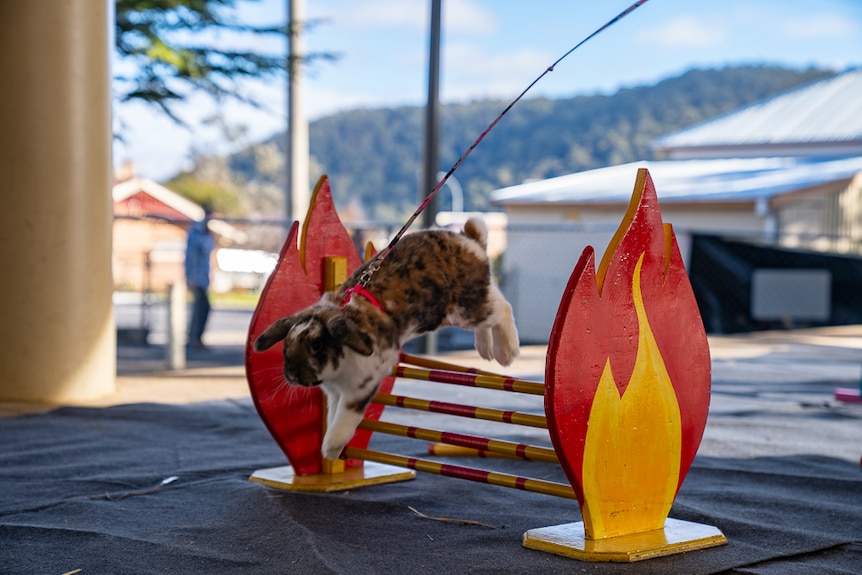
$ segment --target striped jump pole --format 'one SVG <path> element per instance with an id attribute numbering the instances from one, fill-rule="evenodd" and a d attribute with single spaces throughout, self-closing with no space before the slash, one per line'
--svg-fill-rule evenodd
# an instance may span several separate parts
<path id="1" fill-rule="evenodd" d="M 576 499 L 576 495 L 570 485 L 523 477 L 468 467 L 447 464 L 423 459 L 413 458 L 371 450 L 348 447 L 344 453 L 346 457 L 398 466 L 429 473 L 455 478 L 527 491 L 571 499 Z"/>
<path id="2" fill-rule="evenodd" d="M 514 411 L 500 410 L 446 402 L 413 398 L 408 396 L 385 393 L 378 393 L 372 399 L 372 403 L 389 406 L 483 420 L 488 421 L 520 425 L 538 428 L 547 429 L 547 418 L 543 416 Z"/>
<path id="3" fill-rule="evenodd" d="M 530 461 L 538 461 L 554 463 L 560 463 L 553 449 L 524 444 L 486 438 L 470 435 L 402 425 L 388 422 L 364 419 L 360 424 L 359 429 L 392 435 L 448 444 L 515 457 Z"/>
<path id="4" fill-rule="evenodd" d="M 396 377 L 428 381 L 447 384 L 535 395 L 544 396 L 545 392 L 545 384 L 521 379 L 494 375 L 475 374 L 471 373 L 417 368 L 401 365 L 394 367 L 392 374 Z"/>
<path id="5" fill-rule="evenodd" d="M 404 353 L 400 353 L 400 363 L 406 365 L 430 369 L 483 375 L 497 377 L 506 377 L 495 373 L 480 369 L 447 362 L 434 358 Z"/>

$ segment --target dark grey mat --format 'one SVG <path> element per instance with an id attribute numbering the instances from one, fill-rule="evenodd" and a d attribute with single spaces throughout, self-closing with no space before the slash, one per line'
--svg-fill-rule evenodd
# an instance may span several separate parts
<path id="1" fill-rule="evenodd" d="M 638 573 L 829 574 L 862 572 L 862 477 L 859 466 L 847 460 L 810 455 L 740 458 L 698 456 L 670 516 L 718 526 L 731 542 L 726 546 L 627 565 L 583 563 L 521 547 L 521 535 L 528 529 L 580 520 L 577 505 L 572 501 L 423 474 L 413 481 L 326 495 L 283 493 L 246 480 L 254 470 L 286 463 L 248 401 L 177 406 L 145 404 L 99 409 L 66 407 L 49 413 L 0 420 L 0 573 L 60 575 L 79 568 L 81 574 L 343 573 L 347 574 L 460 573 Z M 557 481 L 564 480 L 560 468 L 548 465 L 483 460 L 478 464 Z M 423 443 L 384 437 L 373 440 L 373 447 L 423 456 Z M 493 527 L 436 522 L 416 516 L 408 506 L 431 516 L 480 521 Z M 153 490 L 164 479 L 172 475 L 178 480 Z"/>

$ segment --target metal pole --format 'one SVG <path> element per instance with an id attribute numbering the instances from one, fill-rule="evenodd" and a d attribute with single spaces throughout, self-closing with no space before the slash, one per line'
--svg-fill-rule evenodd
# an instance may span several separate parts
<path id="1" fill-rule="evenodd" d="M 304 0 L 288 0 L 288 53 L 287 60 L 288 82 L 288 126 L 287 133 L 286 190 L 285 194 L 286 218 L 288 223 L 303 218 L 307 210 L 309 198 L 309 160 L 308 125 L 302 109 L 301 79 L 303 51 L 302 42 L 304 11 Z"/>
<path id="2" fill-rule="evenodd" d="M 441 6 L 442 0 L 431 0 L 431 14 L 429 52 L 428 89 L 425 116 L 424 161 L 422 187 L 420 191 L 420 201 L 424 199 L 437 183 L 437 176 L 439 169 L 439 135 L 440 131 L 439 112 L 439 76 L 440 68 Z M 434 225 L 437 211 L 437 199 L 433 198 L 423 213 L 423 226 L 428 229 Z"/>
<path id="3" fill-rule="evenodd" d="M 425 115 L 424 161 L 422 183 L 420 191 L 420 201 L 424 199 L 433 189 L 436 184 L 439 160 L 439 85 L 440 51 L 442 0 L 431 0 L 431 13 L 429 51 L 428 91 Z M 427 206 L 423 214 L 423 227 L 430 228 L 434 225 L 437 212 L 437 201 L 435 197 Z M 437 340 L 436 333 L 429 333 L 424 336 L 422 348 L 425 354 L 434 354 L 437 350 Z"/>

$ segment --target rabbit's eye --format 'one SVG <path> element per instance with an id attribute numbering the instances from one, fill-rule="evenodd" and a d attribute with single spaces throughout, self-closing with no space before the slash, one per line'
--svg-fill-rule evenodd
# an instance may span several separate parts
<path id="1" fill-rule="evenodd" d="M 323 347 L 321 340 L 317 339 L 311 341 L 310 346 L 311 351 L 316 353 L 317 352 L 321 351 Z"/>

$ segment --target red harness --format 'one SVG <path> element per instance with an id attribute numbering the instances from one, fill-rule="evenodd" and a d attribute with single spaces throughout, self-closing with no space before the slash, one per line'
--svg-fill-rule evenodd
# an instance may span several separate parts
<path id="1" fill-rule="evenodd" d="M 386 313 L 383 307 L 373 295 L 362 285 L 356 285 L 345 290 L 345 297 L 340 308 L 343 312 L 344 307 L 350 302 L 353 295 L 358 295 L 363 297 L 367 300 L 382 313 Z"/>

